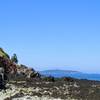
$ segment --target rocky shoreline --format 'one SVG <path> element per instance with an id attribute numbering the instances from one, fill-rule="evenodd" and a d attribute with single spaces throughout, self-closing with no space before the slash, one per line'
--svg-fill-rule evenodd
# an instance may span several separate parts
<path id="1" fill-rule="evenodd" d="M 1 90 L 0 93 L 0 100 L 99 100 L 100 98 L 100 82 L 84 80 L 73 80 L 72 82 L 72 79 L 68 81 L 69 80 L 59 79 L 55 80 L 55 82 L 43 80 L 37 80 L 31 79 L 33 80 L 27 79 L 29 80 L 17 81 L 11 81 L 6 85 L 6 89 L 5 90 Z"/>
<path id="2" fill-rule="evenodd" d="M 42 75 L 38 72 L 33 69 L 21 64 L 16 63 L 16 61 L 18 61 L 16 56 L 12 59 L 10 59 L 9 55 L 2 50 L 4 49 L 0 49 L 0 90 L 0 100 L 100 100 L 100 81 L 94 81 L 84 80 L 80 80 L 69 77 L 57 78 L 53 78 L 55 77 L 49 76 L 47 77 Z"/>
<path id="3" fill-rule="evenodd" d="M 59 97 L 52 97 L 53 93 L 53 92 L 57 91 L 55 92 L 60 92 L 59 88 L 55 86 L 52 88 L 52 89 L 51 91 L 49 87 L 37 87 L 39 86 L 35 87 L 36 86 L 32 87 L 25 87 L 19 86 L 12 84 L 7 84 L 7 89 L 5 90 L 1 90 L 0 93 L 0 100 L 64 100 L 66 99 L 62 99 L 58 96 Z M 72 99 L 68 97 L 67 100 L 74 100 L 76 99 Z M 50 82 L 46 82 L 45 84 L 50 84 Z M 35 83 L 39 85 L 40 83 L 39 82 Z M 68 88 L 66 84 L 65 86 L 67 88 Z M 60 87 L 63 88 L 64 88 L 64 86 Z M 23 83 L 22 81 L 21 85 Z M 68 92 L 68 91 L 69 90 L 65 91 Z"/>

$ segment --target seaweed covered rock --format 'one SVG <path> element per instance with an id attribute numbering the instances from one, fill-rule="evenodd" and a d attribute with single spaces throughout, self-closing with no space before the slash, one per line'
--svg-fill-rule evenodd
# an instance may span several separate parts
<path id="1" fill-rule="evenodd" d="M 51 82 L 55 82 L 55 78 L 52 76 L 43 76 L 45 77 L 41 79 L 43 79 L 43 81 Z"/>
<path id="2" fill-rule="evenodd" d="M 63 77 L 62 80 L 65 81 L 70 82 L 74 82 L 74 78 L 68 77 Z"/>

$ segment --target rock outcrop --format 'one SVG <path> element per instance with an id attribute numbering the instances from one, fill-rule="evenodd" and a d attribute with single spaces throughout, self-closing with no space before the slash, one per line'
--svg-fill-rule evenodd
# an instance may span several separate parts
<path id="1" fill-rule="evenodd" d="M 6 83 L 3 81 L 8 80 L 12 80 L 18 78 L 37 78 L 38 76 L 38 79 L 41 75 L 32 68 L 30 68 L 24 65 L 19 65 L 13 62 L 12 61 L 7 53 L 5 53 L 3 49 L 0 48 L 0 83 L 2 88 L 3 83 Z"/>
<path id="2" fill-rule="evenodd" d="M 13 75 L 17 73 L 17 69 L 15 64 L 10 61 L 10 59 L 0 56 L 0 84 L 1 84 L 0 88 L 4 87 L 5 83 L 8 79 L 11 74 Z"/>
<path id="3" fill-rule="evenodd" d="M 21 77 L 32 78 L 40 78 L 41 75 L 32 68 L 30 68 L 26 66 L 21 64 L 22 65 L 17 66 L 17 76 Z"/>

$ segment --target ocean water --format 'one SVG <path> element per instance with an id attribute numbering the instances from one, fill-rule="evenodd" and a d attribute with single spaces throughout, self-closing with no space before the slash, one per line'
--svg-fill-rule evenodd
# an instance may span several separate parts
<path id="1" fill-rule="evenodd" d="M 79 79 L 83 79 L 92 80 L 100 81 L 100 74 L 90 74 L 78 72 L 74 72 L 60 71 L 61 70 L 57 71 L 59 70 L 55 71 L 57 70 L 52 71 L 54 70 L 50 71 L 49 70 L 47 71 L 41 71 L 40 73 L 43 75 L 49 76 L 53 76 L 58 78 L 65 77 L 71 77 Z"/>

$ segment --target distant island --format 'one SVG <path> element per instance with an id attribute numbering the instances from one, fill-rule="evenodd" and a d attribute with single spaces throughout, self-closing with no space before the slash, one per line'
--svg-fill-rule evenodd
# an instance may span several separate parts
<path id="1" fill-rule="evenodd" d="M 47 70 L 41 71 L 39 72 L 43 75 L 57 77 L 59 78 L 64 77 L 71 77 L 79 79 L 84 79 L 91 80 L 95 80 L 100 81 L 100 74 L 92 74 L 91 72 L 91 74 L 79 72 L 79 71 L 65 70 L 59 70 L 55 69 L 57 70 Z"/>

